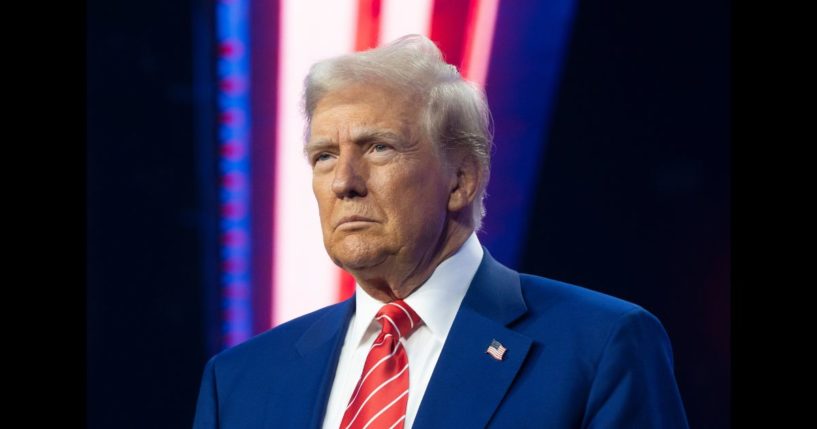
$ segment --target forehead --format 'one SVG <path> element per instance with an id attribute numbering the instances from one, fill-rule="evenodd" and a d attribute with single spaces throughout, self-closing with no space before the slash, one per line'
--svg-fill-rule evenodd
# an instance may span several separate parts
<path id="1" fill-rule="evenodd" d="M 369 130 L 376 129 L 386 130 L 406 136 L 413 132 L 418 123 L 416 105 L 409 102 L 407 97 L 399 92 L 387 88 L 356 85 L 329 92 L 318 102 L 311 118 L 309 141 L 313 140 L 318 137 L 326 138 L 328 134 L 348 134 L 361 129 Z"/>

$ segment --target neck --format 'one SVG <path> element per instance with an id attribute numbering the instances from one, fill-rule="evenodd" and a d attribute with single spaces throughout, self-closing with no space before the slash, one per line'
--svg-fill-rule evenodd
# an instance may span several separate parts
<path id="1" fill-rule="evenodd" d="M 436 243 L 428 249 L 419 249 L 418 255 L 406 261 L 398 261 L 391 264 L 387 267 L 381 266 L 374 270 L 363 270 L 350 272 L 363 289 L 372 297 L 382 302 L 389 302 L 400 299 L 404 299 L 424 284 L 433 273 L 437 266 L 458 251 L 473 231 L 473 227 L 456 222 L 449 222 L 446 226 Z"/>

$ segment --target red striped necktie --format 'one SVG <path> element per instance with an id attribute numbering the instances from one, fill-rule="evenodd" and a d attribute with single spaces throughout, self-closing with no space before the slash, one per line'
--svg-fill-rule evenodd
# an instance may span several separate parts
<path id="1" fill-rule="evenodd" d="M 409 379 L 408 357 L 401 339 L 408 337 L 423 321 L 403 300 L 397 300 L 383 306 L 374 318 L 381 323 L 381 330 L 374 342 L 366 359 L 362 374 L 352 394 L 340 425 L 340 429 L 403 429 L 408 399 Z"/>

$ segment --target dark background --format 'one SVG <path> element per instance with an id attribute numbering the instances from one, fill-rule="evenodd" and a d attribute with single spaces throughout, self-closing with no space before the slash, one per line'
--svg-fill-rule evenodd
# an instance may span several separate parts
<path id="1" fill-rule="evenodd" d="M 639 303 L 659 317 L 672 339 L 678 381 L 692 428 L 730 428 L 730 12 L 728 3 L 695 1 L 682 3 L 586 0 L 578 4 L 559 89 L 541 168 L 527 239 L 517 269 L 581 285 Z M 92 428 L 190 427 L 201 373 L 208 354 L 205 336 L 208 275 L 208 240 L 214 230 L 215 171 L 201 145 L 201 109 L 213 103 L 194 64 L 208 22 L 208 2 L 201 0 L 119 2 L 87 1 L 86 113 L 87 117 L 87 357 L 87 427 Z"/>

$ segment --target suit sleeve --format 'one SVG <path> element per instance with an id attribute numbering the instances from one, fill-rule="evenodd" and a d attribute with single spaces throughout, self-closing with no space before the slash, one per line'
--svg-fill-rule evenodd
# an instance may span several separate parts
<path id="1" fill-rule="evenodd" d="M 215 356 L 208 361 L 203 374 L 194 418 L 193 429 L 215 429 L 219 427 L 218 422 L 218 401 L 214 362 Z"/>
<path id="2" fill-rule="evenodd" d="M 613 326 L 598 362 L 596 373 L 591 386 L 582 426 L 587 429 L 619 428 L 688 429 L 688 422 L 674 374 L 674 365 L 670 340 L 659 320 L 643 308 L 638 307 L 622 315 Z"/>

